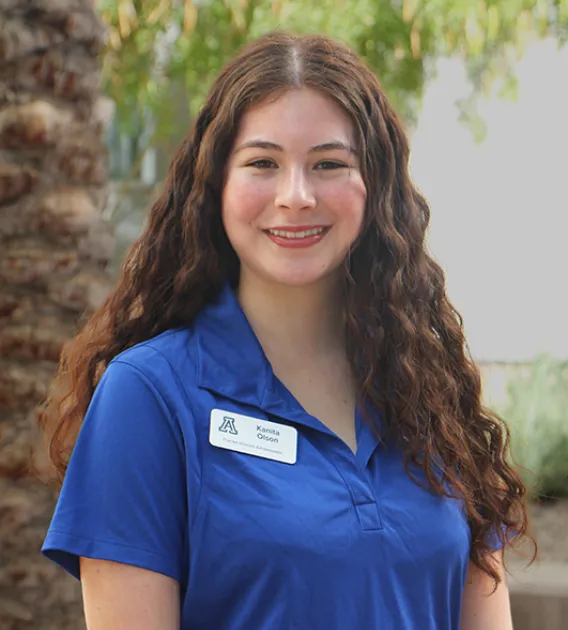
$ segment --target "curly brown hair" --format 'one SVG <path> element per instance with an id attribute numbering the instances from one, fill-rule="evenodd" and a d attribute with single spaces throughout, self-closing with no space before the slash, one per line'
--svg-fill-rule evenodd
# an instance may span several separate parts
<path id="1" fill-rule="evenodd" d="M 467 349 L 461 318 L 446 296 L 444 274 L 425 249 L 425 237 L 430 215 L 429 206 L 408 177 L 409 147 L 405 132 L 372 71 L 347 47 L 322 35 L 299 36 L 273 32 L 252 43 L 224 67 L 214 83 L 189 135 L 175 155 L 162 191 L 149 214 L 147 225 L 125 259 L 116 288 L 79 334 L 63 348 L 60 369 L 39 418 L 48 435 L 50 459 L 62 482 L 78 430 L 100 377 L 111 360 L 121 352 L 170 328 L 190 325 L 198 312 L 217 295 L 224 282 L 238 283 L 239 261 L 227 238 L 221 222 L 221 198 L 227 160 L 243 113 L 268 97 L 276 97 L 284 91 L 304 87 L 314 88 L 340 105 L 352 121 L 359 146 L 361 168 L 367 191 L 363 230 L 344 265 L 346 339 L 350 363 L 355 374 L 358 399 L 367 400 L 382 412 L 387 430 L 404 452 L 407 472 L 419 483 L 411 469 L 418 465 L 425 471 L 428 487 L 437 494 L 461 498 L 472 533 L 471 560 L 498 583 L 500 579 L 489 554 L 497 537 L 503 546 L 527 535 L 526 489 L 514 468 L 508 463 L 509 433 L 503 420 L 482 405 L 480 375 Z"/>

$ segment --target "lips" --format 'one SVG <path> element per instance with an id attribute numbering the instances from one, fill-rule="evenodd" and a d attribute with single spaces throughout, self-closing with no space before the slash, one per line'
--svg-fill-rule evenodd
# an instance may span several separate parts
<path id="1" fill-rule="evenodd" d="M 330 230 L 332 226 L 322 226 L 313 225 L 309 226 L 280 226 L 264 230 L 265 234 L 276 244 L 282 247 L 290 248 L 309 247 L 321 241 Z"/>
<path id="2" fill-rule="evenodd" d="M 284 238 L 291 238 L 298 239 L 318 235 L 324 232 L 326 228 L 325 226 L 316 227 L 303 229 L 299 228 L 292 228 L 294 229 L 286 228 L 268 229 L 267 232 L 275 236 L 278 236 Z"/>

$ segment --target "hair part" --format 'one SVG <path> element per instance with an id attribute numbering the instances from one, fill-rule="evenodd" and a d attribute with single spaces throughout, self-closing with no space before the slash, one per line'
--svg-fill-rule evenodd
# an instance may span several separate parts
<path id="1" fill-rule="evenodd" d="M 443 271 L 427 253 L 424 242 L 430 217 L 429 205 L 412 184 L 408 171 L 409 147 L 403 127 L 374 74 L 349 48 L 322 35 L 298 36 L 276 32 L 252 42 L 221 70 L 188 136 L 175 155 L 161 193 L 151 209 L 146 228 L 128 252 L 114 290 L 80 333 L 63 348 L 59 371 L 39 416 L 49 442 L 49 454 L 60 483 L 64 476 L 73 445 L 96 386 L 109 362 L 119 353 L 170 328 L 190 325 L 200 309 L 213 300 L 226 280 L 237 286 L 240 263 L 226 236 L 220 215 L 225 168 L 243 114 L 253 106 L 291 89 L 314 88 L 340 105 L 354 125 L 367 196 L 363 230 L 344 264 L 345 313 L 347 348 L 360 400 L 368 400 L 382 412 L 389 437 L 403 450 L 407 472 L 419 483 L 416 468 L 424 470 L 428 486 L 434 493 L 458 497 L 463 503 L 472 534 L 471 560 L 498 583 L 499 576 L 491 560 L 489 539 L 497 537 L 503 546 L 527 536 L 526 490 L 516 470 L 509 463 L 509 432 L 503 420 L 482 405 L 480 373 L 468 353 L 461 317 L 447 298 Z M 441 463 L 442 475 L 435 474 L 436 465 Z"/>

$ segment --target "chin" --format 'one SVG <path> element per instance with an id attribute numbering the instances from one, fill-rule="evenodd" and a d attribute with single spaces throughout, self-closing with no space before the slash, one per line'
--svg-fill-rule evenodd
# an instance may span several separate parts
<path id="1" fill-rule="evenodd" d="M 301 269 L 293 270 L 287 269 L 279 272 L 269 273 L 265 275 L 266 280 L 273 283 L 296 288 L 311 286 L 322 283 L 330 282 L 331 278 L 336 275 L 333 271 L 327 271 L 323 273 L 320 269 L 316 270 Z"/>

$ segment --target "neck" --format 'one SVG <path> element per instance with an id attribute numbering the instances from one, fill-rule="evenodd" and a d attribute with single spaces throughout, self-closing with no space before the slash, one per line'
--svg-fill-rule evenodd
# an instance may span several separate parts
<path id="1" fill-rule="evenodd" d="M 237 293 L 237 298 L 249 322 L 268 357 L 293 357 L 297 359 L 323 357 L 331 353 L 344 352 L 344 331 L 340 284 L 336 279 L 308 286 L 294 287 L 267 282 L 257 277 L 252 278 L 242 273 Z"/>

